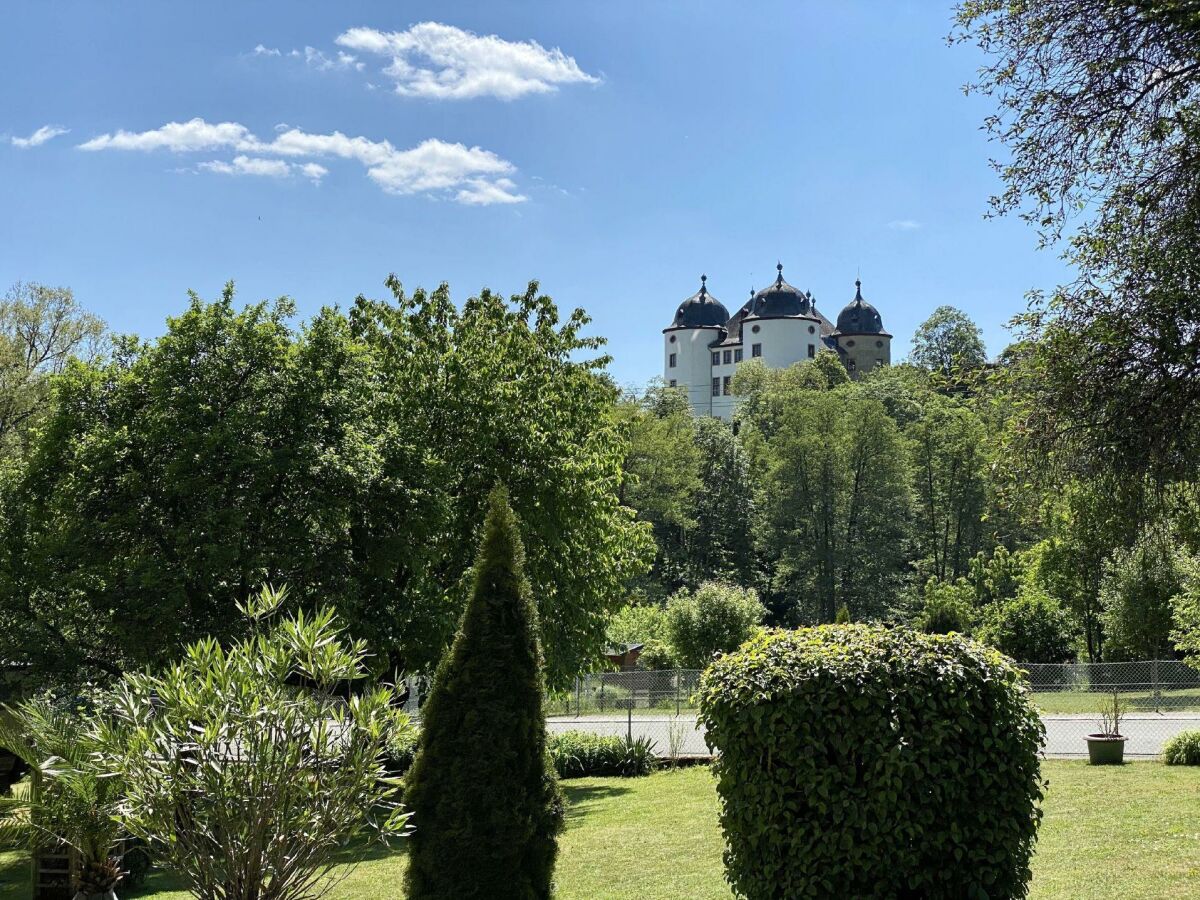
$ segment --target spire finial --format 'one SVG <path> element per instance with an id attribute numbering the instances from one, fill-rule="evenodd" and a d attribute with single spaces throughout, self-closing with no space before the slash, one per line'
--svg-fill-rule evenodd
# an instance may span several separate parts
<path id="1" fill-rule="evenodd" d="M 855 281 L 856 291 L 855 302 L 860 304 L 863 302 L 863 298 L 861 294 L 861 280 L 857 277 Z"/>
<path id="2" fill-rule="evenodd" d="M 701 278 L 702 285 L 699 293 L 702 299 L 706 299 L 707 295 L 706 285 L 707 275 L 702 273 Z"/>
<path id="3" fill-rule="evenodd" d="M 778 274 L 776 283 L 781 284 L 783 280 L 782 275 L 782 271 L 783 267 L 781 262 L 777 262 L 776 270 Z"/>

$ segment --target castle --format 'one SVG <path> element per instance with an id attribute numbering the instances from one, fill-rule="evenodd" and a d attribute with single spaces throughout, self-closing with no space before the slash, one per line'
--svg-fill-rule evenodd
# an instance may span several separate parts
<path id="1" fill-rule="evenodd" d="M 737 400 L 730 386 L 737 366 L 746 359 L 760 359 L 769 368 L 783 368 L 813 357 L 824 347 L 837 353 L 852 378 L 858 378 L 875 367 L 890 364 L 890 334 L 884 331 L 880 313 L 862 297 L 860 281 L 855 280 L 856 295 L 837 316 L 836 325 L 817 310 L 811 292 L 805 293 L 784 281 L 780 263 L 777 278 L 770 286 L 752 295 L 733 315 L 707 289 L 705 274 L 701 276 L 701 289 L 680 304 L 671 324 L 664 331 L 664 378 L 669 386 L 686 388 L 692 412 L 731 421 Z"/>

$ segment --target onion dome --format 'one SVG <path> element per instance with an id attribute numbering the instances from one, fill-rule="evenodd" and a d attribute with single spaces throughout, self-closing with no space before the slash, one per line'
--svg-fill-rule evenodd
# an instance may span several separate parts
<path id="1" fill-rule="evenodd" d="M 836 334 L 885 334 L 882 323 L 881 316 L 874 306 L 864 300 L 861 293 L 861 280 L 855 279 L 856 293 L 855 298 L 838 314 Z"/>
<path id="2" fill-rule="evenodd" d="M 675 328 L 725 327 L 730 317 L 726 307 L 706 290 L 706 275 L 701 275 L 701 289 L 695 294 L 685 300 L 678 308 L 674 319 L 669 327 Z"/>
<path id="3" fill-rule="evenodd" d="M 777 278 L 771 285 L 754 295 L 750 315 L 763 318 L 807 316 L 812 312 L 812 300 L 803 292 L 786 282 L 782 275 L 782 263 L 777 265 Z"/>

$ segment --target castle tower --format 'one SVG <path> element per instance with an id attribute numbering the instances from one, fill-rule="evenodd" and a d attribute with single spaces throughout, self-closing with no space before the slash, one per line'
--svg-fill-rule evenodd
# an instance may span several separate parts
<path id="1" fill-rule="evenodd" d="M 700 290 L 681 303 L 670 325 L 664 329 L 664 379 L 668 385 L 686 389 L 690 406 L 694 415 L 713 415 L 713 400 L 720 396 L 721 386 L 713 372 L 710 345 L 720 341 L 725 337 L 729 314 L 725 306 L 707 291 L 706 275 L 702 275 Z"/>
<path id="2" fill-rule="evenodd" d="M 880 314 L 873 305 L 864 300 L 861 293 L 861 280 L 855 279 L 856 294 L 853 300 L 839 313 L 832 337 L 836 342 L 840 355 L 851 377 L 857 379 L 876 368 L 891 363 L 890 346 L 892 335 L 884 331 Z"/>

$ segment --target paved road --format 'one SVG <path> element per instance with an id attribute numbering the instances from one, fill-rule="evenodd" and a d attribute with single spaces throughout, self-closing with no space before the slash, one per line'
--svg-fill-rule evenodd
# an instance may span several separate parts
<path id="1" fill-rule="evenodd" d="M 615 714 L 602 716 L 566 717 L 551 717 L 546 722 L 549 731 L 583 730 L 598 734 L 623 736 L 630 730 L 634 737 L 646 737 L 653 741 L 660 756 L 670 756 L 672 732 L 677 737 L 677 755 L 708 755 L 703 735 L 694 715 L 685 714 L 678 717 L 634 715 L 631 724 L 625 715 Z M 1130 714 L 1124 718 L 1122 730 L 1129 739 L 1126 745 L 1126 755 L 1138 758 L 1157 757 L 1168 738 L 1182 731 L 1200 728 L 1200 713 Z M 1047 734 L 1045 752 L 1048 757 L 1074 757 L 1087 756 L 1085 736 L 1096 729 L 1096 718 L 1090 715 L 1048 715 L 1043 717 Z"/>

